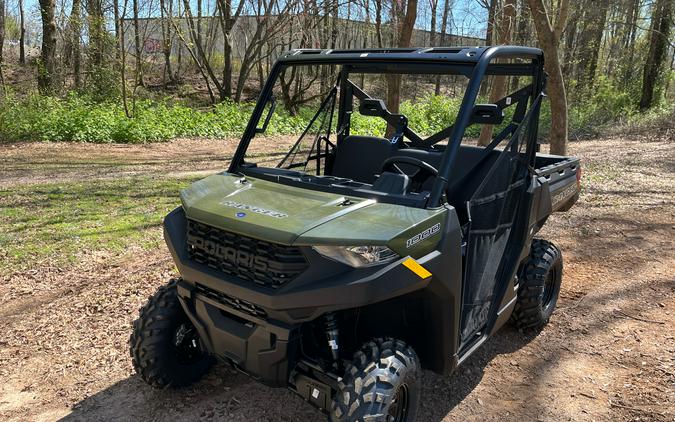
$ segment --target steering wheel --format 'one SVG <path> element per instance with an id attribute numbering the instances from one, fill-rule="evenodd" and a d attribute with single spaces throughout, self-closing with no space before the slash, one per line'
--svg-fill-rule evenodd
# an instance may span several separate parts
<path id="1" fill-rule="evenodd" d="M 419 189 L 428 178 L 438 176 L 438 170 L 427 162 L 413 157 L 405 156 L 392 156 L 383 162 L 381 170 L 382 172 L 386 171 L 397 172 L 411 177 L 411 181 L 416 184 L 416 189 Z M 409 175 L 398 167 L 396 164 L 405 164 L 413 166 L 417 168 L 417 170 L 414 174 Z"/>

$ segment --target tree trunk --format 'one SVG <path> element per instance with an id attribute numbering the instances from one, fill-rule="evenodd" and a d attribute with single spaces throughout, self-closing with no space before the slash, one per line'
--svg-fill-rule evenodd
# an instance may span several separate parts
<path id="1" fill-rule="evenodd" d="M 490 45 L 494 42 L 493 39 L 494 26 L 495 22 L 496 11 L 498 3 L 498 0 L 491 0 L 488 8 L 488 12 L 486 34 L 486 45 Z"/>
<path id="2" fill-rule="evenodd" d="M 133 0 L 133 19 L 134 33 L 135 55 L 136 83 L 137 86 L 143 86 L 144 84 L 143 78 L 142 59 L 142 49 L 140 33 L 139 18 L 139 0 Z"/>
<path id="3" fill-rule="evenodd" d="M 653 7 L 652 20 L 649 49 L 643 72 L 643 80 L 642 93 L 639 105 L 640 110 L 645 110 L 653 106 L 656 101 L 655 90 L 661 81 L 663 63 L 665 62 L 667 50 L 667 45 L 672 24 L 672 11 L 673 5 L 672 0 L 657 0 Z"/>
<path id="4" fill-rule="evenodd" d="M 90 40 L 89 45 L 90 54 L 92 58 L 91 62 L 92 62 L 94 68 L 102 66 L 103 62 L 106 38 L 105 19 L 100 0 L 87 0 L 87 9 L 89 29 L 89 36 Z"/>
<path id="5" fill-rule="evenodd" d="M 595 0 L 586 4 L 584 27 L 577 42 L 580 47 L 578 67 L 577 75 L 582 94 L 587 94 L 591 91 L 595 78 L 599 54 L 609 6 L 609 0 Z"/>
<path id="6" fill-rule="evenodd" d="M 515 26 L 516 4 L 516 0 L 506 0 L 502 9 L 501 9 L 499 18 L 496 22 L 497 36 L 497 42 L 500 44 L 510 44 L 512 39 L 512 32 Z M 507 94 L 507 76 L 502 75 L 494 76 L 490 93 L 489 102 L 494 103 L 503 97 Z M 483 125 L 479 136 L 478 145 L 484 146 L 488 145 L 492 137 L 494 125 Z"/>
<path id="7" fill-rule="evenodd" d="M 431 24 L 430 32 L 431 30 L 430 37 L 430 47 L 436 47 L 436 16 L 437 12 L 438 0 L 429 0 L 431 8 L 431 19 L 430 26 Z"/>
<path id="8" fill-rule="evenodd" d="M 202 28 L 202 13 L 203 15 L 202 8 L 202 0 L 197 0 L 197 10 L 196 31 L 197 37 L 196 42 L 201 45 L 203 45 L 202 42 L 203 37 Z"/>
<path id="9" fill-rule="evenodd" d="M 498 0 L 490 0 L 490 3 L 488 7 L 488 13 L 486 33 L 486 40 L 485 45 L 492 45 L 496 43 L 495 39 L 494 30 L 497 11 L 500 1 Z M 479 93 L 480 96 L 484 96 L 487 94 L 490 84 L 485 81 L 481 86 Z"/>
<path id="10" fill-rule="evenodd" d="M 577 42 L 579 29 L 579 22 L 583 12 L 584 6 L 584 2 L 576 2 L 578 3 L 573 3 L 570 17 L 564 32 L 564 45 L 562 49 L 563 58 L 562 63 L 563 72 L 569 80 L 575 79 L 575 74 L 573 73 L 576 69 L 578 64 L 578 56 L 576 53 L 579 47 Z"/>
<path id="11" fill-rule="evenodd" d="M 520 12 L 518 18 L 514 36 L 516 45 L 531 45 L 533 40 L 530 34 L 532 30 L 530 23 L 531 20 L 527 0 L 519 0 L 520 6 Z M 517 75 L 512 78 L 512 83 L 509 90 L 514 91 L 518 89 L 520 85 L 520 79 Z"/>
<path id="12" fill-rule="evenodd" d="M 20 24 L 20 31 L 19 54 L 19 62 L 22 66 L 26 63 L 25 56 L 25 24 L 24 5 L 23 0 L 18 0 Z"/>
<path id="13" fill-rule="evenodd" d="M 223 96 L 227 98 L 232 98 L 232 77 L 233 73 L 232 56 L 231 40 L 229 36 L 224 40 L 224 57 L 223 80 L 222 86 L 223 92 Z"/>
<path id="14" fill-rule="evenodd" d="M 116 66 L 119 66 L 121 62 L 121 44 L 119 43 L 121 30 L 121 24 L 119 12 L 119 0 L 113 0 L 112 4 L 113 8 L 113 13 L 115 36 L 115 54 Z"/>
<path id="15" fill-rule="evenodd" d="M 539 43 L 545 54 L 545 65 L 548 75 L 547 91 L 550 101 L 551 112 L 550 149 L 551 154 L 566 155 L 566 150 L 568 127 L 567 100 L 566 93 L 558 53 L 559 42 L 565 23 L 569 6 L 569 0 L 560 0 L 555 27 L 551 18 L 552 14 L 547 11 L 543 0 L 528 0 L 532 16 L 538 37 Z"/>
<path id="16" fill-rule="evenodd" d="M 635 25 L 639 12 L 640 0 L 628 0 L 628 10 L 626 13 L 626 20 L 627 26 L 623 32 L 623 36 L 622 43 L 624 48 L 629 48 L 632 43 L 635 32 Z"/>
<path id="17" fill-rule="evenodd" d="M 448 20 L 451 7 L 452 0 L 443 0 L 444 2 L 443 14 L 442 18 L 441 27 L 440 42 L 440 46 L 445 46 L 445 41 L 447 29 Z M 436 78 L 434 91 L 435 95 L 440 95 L 441 75 L 438 75 Z"/>
<path id="18" fill-rule="evenodd" d="M 368 36 L 368 30 L 370 27 L 370 15 L 369 0 L 364 0 L 365 24 L 365 30 L 361 34 L 363 42 L 362 43 L 361 48 L 365 49 L 368 48 L 369 41 Z M 360 78 L 360 87 L 364 89 L 365 83 L 365 73 L 361 73 Z"/>
<path id="19" fill-rule="evenodd" d="M 233 73 L 232 50 L 232 31 L 236 22 L 242 11 L 244 2 L 240 1 L 235 12 L 233 17 L 232 12 L 232 0 L 218 0 L 218 5 L 220 17 L 221 27 L 223 35 L 223 50 L 224 62 L 221 89 L 221 100 L 228 98 L 232 98 L 232 79 Z"/>
<path id="20" fill-rule="evenodd" d="M 223 95 L 228 98 L 232 98 L 232 75 L 233 71 L 232 60 L 231 31 L 232 31 L 231 2 L 230 0 L 226 0 L 221 3 L 221 8 L 222 18 L 225 24 L 223 31 L 224 38 L 223 43 L 224 64 L 223 73 L 223 84 L 222 82 Z"/>
<path id="21" fill-rule="evenodd" d="M 0 0 L 0 65 L 2 65 L 3 61 L 3 50 L 5 34 L 5 0 Z"/>
<path id="22" fill-rule="evenodd" d="M 172 43 L 171 38 L 171 23 L 167 23 L 167 19 L 172 19 L 172 6 L 173 0 L 169 0 L 169 8 L 166 7 L 166 0 L 160 0 L 160 20 L 162 36 L 162 49 L 164 57 L 164 68 L 163 75 L 164 85 L 168 82 L 175 82 L 174 74 L 173 74 L 170 57 L 171 58 Z"/>
<path id="23" fill-rule="evenodd" d="M 126 15 L 127 6 L 128 0 L 124 0 L 124 3 L 122 11 L 122 15 L 120 18 L 119 0 L 113 1 L 114 15 L 117 21 L 117 51 L 120 56 L 120 64 L 119 68 L 120 74 L 121 90 L 123 107 L 127 118 L 131 118 L 132 114 L 129 108 L 127 98 L 126 71 L 126 59 L 125 36 L 125 31 L 126 29 L 122 23 Z"/>
<path id="24" fill-rule="evenodd" d="M 331 29 L 330 48 L 335 50 L 338 34 L 338 29 L 339 8 L 340 6 L 338 0 L 333 0 L 331 8 Z"/>
<path id="25" fill-rule="evenodd" d="M 54 93 L 56 89 L 56 77 L 55 73 L 56 67 L 56 56 L 57 28 L 55 18 L 55 0 L 39 0 L 42 23 L 42 37 L 41 58 L 38 71 L 38 87 L 41 93 L 45 95 L 50 95 Z"/>
<path id="26" fill-rule="evenodd" d="M 382 17 L 382 0 L 375 0 L 376 18 L 375 23 L 375 27 L 377 40 L 377 44 L 378 48 L 383 48 L 383 44 L 381 27 Z"/>
<path id="27" fill-rule="evenodd" d="M 417 15 L 417 0 L 408 0 L 405 13 L 400 28 L 400 36 L 397 45 L 399 47 L 410 47 L 411 43 L 412 34 Z M 393 113 L 398 113 L 400 108 L 400 98 L 401 76 L 400 74 L 387 75 L 387 108 Z M 394 129 L 390 126 L 387 127 L 387 137 L 391 136 Z"/>
<path id="28" fill-rule="evenodd" d="M 70 20 L 71 40 L 70 38 L 72 58 L 74 85 L 77 90 L 81 87 L 81 55 L 80 50 L 81 22 L 81 4 L 80 0 L 72 0 L 72 7 L 70 16 Z"/>

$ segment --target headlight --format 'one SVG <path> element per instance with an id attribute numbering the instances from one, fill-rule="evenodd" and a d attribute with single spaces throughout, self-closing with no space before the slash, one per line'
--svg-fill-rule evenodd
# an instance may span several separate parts
<path id="1" fill-rule="evenodd" d="M 387 263 L 396 259 L 400 256 L 390 249 L 384 246 L 315 246 L 312 248 L 322 255 L 330 259 L 355 267 L 362 267 L 371 265 Z"/>

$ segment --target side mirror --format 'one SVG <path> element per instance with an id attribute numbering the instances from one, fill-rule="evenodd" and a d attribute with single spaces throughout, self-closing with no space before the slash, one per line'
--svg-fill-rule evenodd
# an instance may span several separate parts
<path id="1" fill-rule="evenodd" d="M 478 124 L 488 124 L 497 125 L 503 122 L 504 118 L 504 114 L 502 109 L 495 104 L 477 104 L 473 107 L 471 119 L 471 123 Z"/>
<path id="2" fill-rule="evenodd" d="M 263 133 L 266 131 L 272 116 L 274 113 L 276 106 L 276 101 L 274 97 L 271 97 L 271 98 L 269 102 L 270 106 L 269 106 L 267 114 L 263 122 L 263 123 L 262 127 L 257 127 L 256 126 L 255 133 Z M 257 122 L 260 123 L 260 120 Z"/>
<path id="3" fill-rule="evenodd" d="M 384 101 L 380 99 L 367 98 L 360 101 L 359 112 L 361 115 L 368 116 L 383 117 L 386 113 L 387 109 Z"/>

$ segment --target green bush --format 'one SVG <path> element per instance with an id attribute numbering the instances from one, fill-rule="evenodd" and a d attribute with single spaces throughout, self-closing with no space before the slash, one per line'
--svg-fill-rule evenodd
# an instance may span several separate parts
<path id="1" fill-rule="evenodd" d="M 133 118 L 126 117 L 123 107 L 119 102 L 96 102 L 90 97 L 71 94 L 64 98 L 48 97 L 32 95 L 22 99 L 9 97 L 0 102 L 0 141 L 6 142 L 27 140 L 40 141 L 73 141 L 103 143 L 111 142 L 134 143 L 163 141 L 179 137 L 200 137 L 213 138 L 239 135 L 244 131 L 253 107 L 251 103 L 237 104 L 227 100 L 206 111 L 197 110 L 180 104 L 170 104 L 166 102 L 137 101 L 133 106 Z M 270 124 L 267 133 L 272 135 L 300 133 L 308 121 L 301 116 L 290 116 L 279 110 L 278 115 Z"/>
<path id="2" fill-rule="evenodd" d="M 226 101 L 206 110 L 199 110 L 180 103 L 165 101 L 140 100 L 129 104 L 133 112 L 133 118 L 127 117 L 120 101 L 96 102 L 96 96 L 71 94 L 63 98 L 32 95 L 21 98 L 10 96 L 0 100 L 0 142 L 30 141 L 71 141 L 105 143 L 111 142 L 126 143 L 156 142 L 182 137 L 216 138 L 242 135 L 255 104 Z M 607 78 L 600 78 L 591 98 L 571 106 L 569 112 L 570 137 L 598 134 L 604 128 L 619 122 L 631 122 L 638 117 L 633 96 L 615 86 Z M 415 102 L 403 101 L 400 111 L 408 117 L 411 128 L 424 137 L 440 131 L 454 122 L 461 103 L 460 99 L 432 95 Z M 268 135 L 291 135 L 301 133 L 317 109 L 312 105 L 302 108 L 295 117 L 279 107 L 267 130 Z M 387 126 L 382 119 L 354 113 L 351 120 L 353 134 L 383 135 Z M 546 100 L 542 106 L 539 134 L 543 139 L 549 133 L 551 116 L 549 104 Z M 475 124 L 467 129 L 466 137 L 476 138 L 481 128 Z M 503 127 L 509 121 L 514 107 L 509 107 Z"/>

